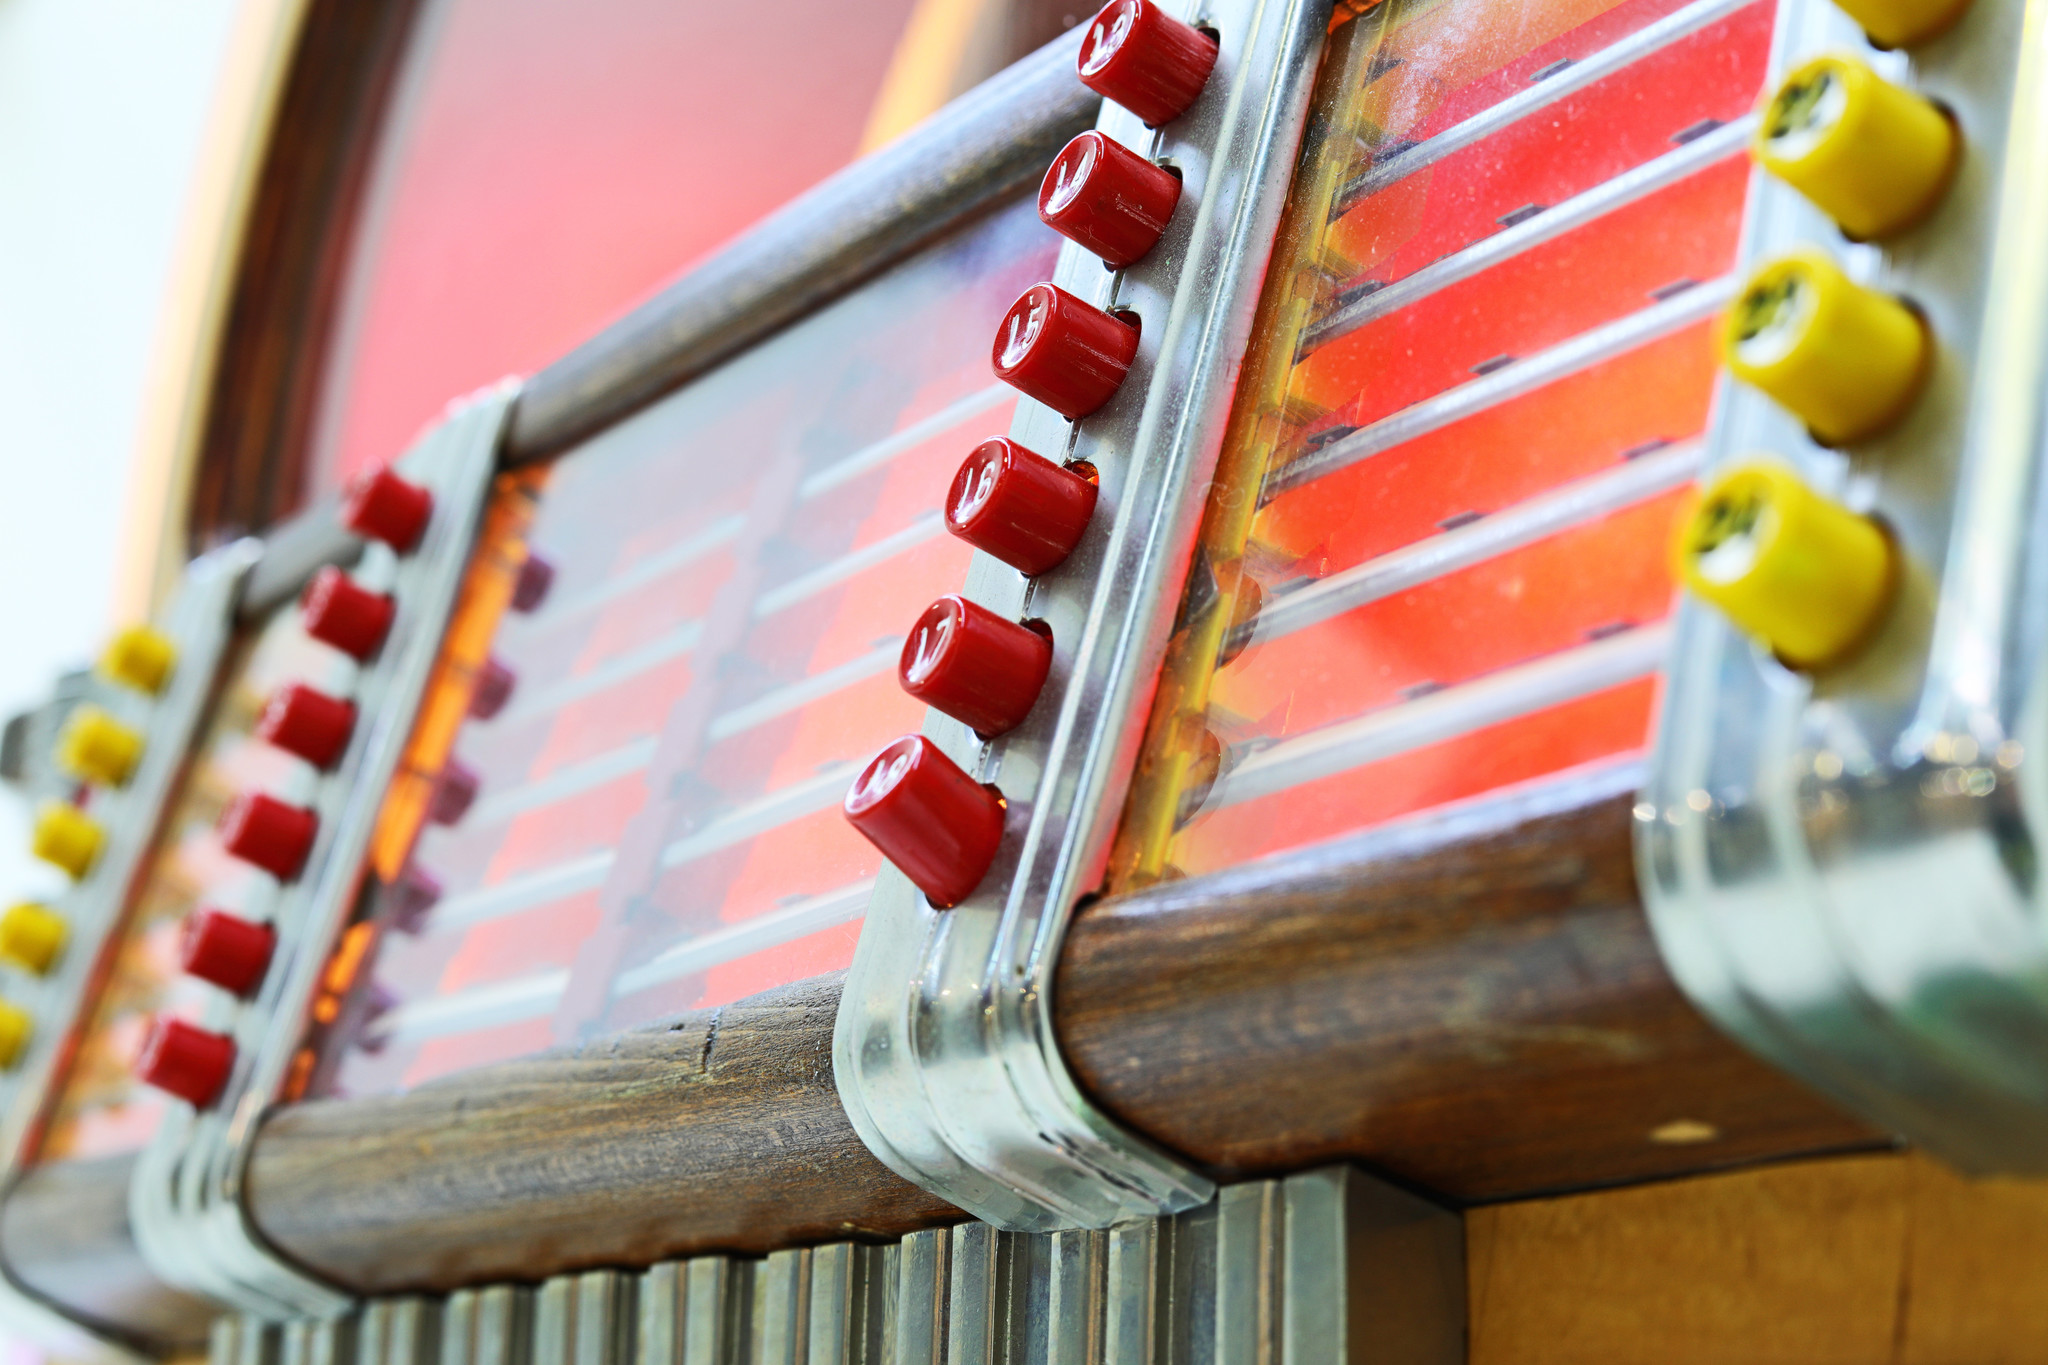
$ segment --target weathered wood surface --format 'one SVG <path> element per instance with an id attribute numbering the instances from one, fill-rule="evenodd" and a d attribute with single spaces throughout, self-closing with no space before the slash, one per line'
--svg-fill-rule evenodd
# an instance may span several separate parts
<path id="1" fill-rule="evenodd" d="M 1317 852 L 1102 902 L 1078 919 L 1067 941 L 1053 997 L 1059 1035 L 1078 1077 L 1109 1111 L 1168 1146 L 1218 1169 L 1252 1172 L 1360 1159 L 1455 1200 L 1480 1201 L 1706 1169 L 1730 1163 L 1873 1144 L 1882 1137 L 1728 1041 L 1684 1000 L 1661 964 L 1637 895 L 1630 840 L 1630 780 L 1543 791 Z"/>
<path id="2" fill-rule="evenodd" d="M 22 1288 L 95 1324 L 106 1334 L 160 1348 L 166 1345 L 187 1348 L 202 1346 L 215 1310 L 209 1303 L 163 1285 L 142 1261 L 129 1227 L 127 1198 L 133 1158 L 124 1156 L 49 1164 L 31 1171 L 14 1186 L 0 1212 L 0 1256 Z"/>
<path id="3" fill-rule="evenodd" d="M 253 1221 L 269 1241 L 318 1274 L 364 1292 L 440 1288 L 601 1265 L 632 1265 L 705 1251 L 762 1252 L 781 1245 L 864 1237 L 885 1238 L 964 1216 L 885 1169 L 859 1142 L 839 1103 L 832 1079 L 831 1034 L 841 981 L 835 975 L 684 1017 L 665 1029 L 632 1032 L 593 1046 L 480 1069 L 392 1098 L 310 1102 L 282 1112 L 265 1124 L 248 1178 Z"/>

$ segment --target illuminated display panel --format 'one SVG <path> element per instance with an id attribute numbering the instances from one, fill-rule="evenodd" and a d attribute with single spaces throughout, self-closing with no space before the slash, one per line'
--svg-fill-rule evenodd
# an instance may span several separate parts
<path id="1" fill-rule="evenodd" d="M 138 1151 L 147 1144 L 169 1099 L 134 1078 L 135 1061 L 152 1017 L 162 1012 L 195 1020 L 215 987 L 183 975 L 178 959 L 179 932 L 186 914 L 205 905 L 268 921 L 278 894 L 277 882 L 224 852 L 215 826 L 225 807 L 241 791 L 266 791 L 290 801 L 307 801 L 318 776 L 308 764 L 255 738 L 252 731 L 268 695 L 285 682 L 304 682 L 333 691 L 343 688 L 354 663 L 303 634 L 295 605 L 285 607 L 237 641 L 224 664 L 220 688 L 187 767 L 173 791 L 161 830 L 114 948 L 111 972 L 96 996 L 78 1051 L 61 1079 L 39 1159 L 91 1158 Z"/>
<path id="2" fill-rule="evenodd" d="M 910 0 L 790 0 L 774 5 L 672 3 L 656 0 L 426 0 L 420 7 L 376 149 L 340 290 L 308 482 L 314 494 L 336 487 L 354 471 L 397 456 L 452 397 L 550 363 L 705 254 L 852 159 L 913 5 Z"/>
<path id="3" fill-rule="evenodd" d="M 1361 13 L 1339 10 L 1315 121 L 1268 283 L 1189 590 L 1170 649 L 1113 864 L 1118 886 L 1214 870 L 1519 782 L 1639 753 L 1646 744 L 1673 587 L 1666 545 L 1696 467 L 1716 376 L 1711 328 L 1727 297 L 1750 173 L 1746 148 L 1770 46 L 1770 0 L 1534 0 L 1533 4 L 1390 0 Z"/>
<path id="4" fill-rule="evenodd" d="M 716 1004 L 848 964 L 879 858 L 836 809 L 860 761 L 923 718 L 893 677 L 903 635 L 927 602 L 963 584 L 971 550 L 944 532 L 940 503 L 954 470 L 977 441 L 1008 428 L 1015 399 L 989 372 L 988 337 L 1016 294 L 1051 271 L 1059 241 L 1020 203 L 934 248 L 543 469 L 502 480 L 432 701 L 379 835 L 379 876 L 398 883 L 407 864 L 438 882 L 440 897 L 413 933 L 387 931 L 378 949 L 372 990 L 386 1006 L 329 1067 L 343 1093 L 377 1092 L 691 1007 Z M 480 778 L 474 803 L 453 825 L 422 821 L 449 741 L 453 760 Z M 487 653 L 517 678 L 502 711 L 455 725 Z M 553 569 L 546 597 L 527 613 L 506 606 L 529 552 Z"/>

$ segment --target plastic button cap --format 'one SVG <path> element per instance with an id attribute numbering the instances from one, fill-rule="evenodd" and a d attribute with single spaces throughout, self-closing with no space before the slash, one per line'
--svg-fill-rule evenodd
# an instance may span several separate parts
<path id="1" fill-rule="evenodd" d="M 549 560 L 530 550 L 516 576 L 509 603 L 513 610 L 523 613 L 530 613 L 538 609 L 547 597 L 555 578 L 555 569 Z"/>
<path id="2" fill-rule="evenodd" d="M 50 801 L 40 807 L 33 827 L 31 849 L 34 856 L 63 870 L 75 880 L 84 879 L 98 856 L 105 838 L 103 828 L 83 811 L 67 803 Z"/>
<path id="3" fill-rule="evenodd" d="M 1794 668 L 1817 669 L 1846 657 L 1872 633 L 1892 596 L 1896 577 L 1892 544 L 1873 521 L 1814 491 L 1789 467 L 1774 459 L 1758 458 L 1735 464 L 1711 480 L 1694 511 L 1680 526 L 1675 548 L 1680 576 L 1696 595 L 1719 608 L 1737 626 Z"/>
<path id="4" fill-rule="evenodd" d="M 1001 841 L 1005 805 L 1000 796 L 968 775 L 921 735 L 909 735 L 889 745 L 866 766 L 851 786 L 842 806 L 847 819 L 939 907 L 951 906 L 966 898 L 986 874 Z"/>
<path id="5" fill-rule="evenodd" d="M 33 1020 L 26 1010 L 8 1001 L 0 1000 L 0 1070 L 12 1069 L 20 1062 L 33 1035 Z"/>
<path id="6" fill-rule="evenodd" d="M 1037 575 L 1055 568 L 1069 556 L 1087 529 L 1099 493 L 1095 482 L 1071 468 L 1061 467 L 1002 436 L 979 444 L 956 472 L 945 503 L 946 524 L 951 533 L 1025 574 Z"/>
<path id="7" fill-rule="evenodd" d="M 378 650 L 390 628 L 396 607 L 392 597 L 362 588 L 338 567 L 328 566 L 318 571 L 301 598 L 304 628 L 309 635 L 359 660 L 366 660 Z"/>
<path id="8" fill-rule="evenodd" d="M 1139 328 L 1050 284 L 1040 283 L 1025 291 L 1013 304 L 1000 325 L 991 353 L 995 376 L 1074 421 L 1086 416 L 1104 405 L 1120 387 L 1136 355 L 1139 342 Z"/>
<path id="9" fill-rule="evenodd" d="M 1937 37 L 1955 24 L 1970 7 L 1971 0 L 1836 0 L 1839 7 L 1860 25 L 1874 45 L 1885 48 L 1908 47 Z"/>
<path id="10" fill-rule="evenodd" d="M 1087 131 L 1074 138 L 1054 160 L 1039 188 L 1038 213 L 1045 223 L 1118 269 L 1145 257 L 1161 236 L 1181 196 L 1181 179 L 1097 131 Z"/>
<path id="11" fill-rule="evenodd" d="M 1723 333 L 1723 354 L 1733 374 L 1768 394 L 1805 423 L 1822 444 L 1843 444 L 1875 435 L 1899 420 L 1921 392 L 1930 368 L 1932 349 L 1923 321 L 1899 300 L 1851 281 L 1823 251 L 1808 248 L 1765 265 L 1751 277 L 1729 314 Z"/>
<path id="12" fill-rule="evenodd" d="M 241 997 L 250 994 L 262 980 L 274 953 L 277 937 L 274 927 L 215 908 L 201 908 L 189 914 L 183 924 L 180 940 L 180 960 L 183 971 Z"/>
<path id="13" fill-rule="evenodd" d="M 317 832 L 318 822 L 313 810 L 289 804 L 263 793 L 245 793 L 230 803 L 218 826 L 223 847 L 230 855 L 270 873 L 281 881 L 294 880 L 302 869 Z"/>
<path id="14" fill-rule="evenodd" d="M 430 489 L 402 478 L 386 465 L 357 477 L 345 492 L 339 517 L 343 525 L 357 534 L 386 543 L 401 554 L 411 551 L 418 543 L 430 519 L 434 503 Z"/>
<path id="15" fill-rule="evenodd" d="M 1766 169 L 1793 187 L 1836 221 L 1845 235 L 1858 240 L 1878 240 L 1911 228 L 1933 211 L 1945 193 L 1959 159 L 1960 139 L 1954 123 L 1926 97 L 1888 82 L 1857 58 L 1831 55 L 1814 59 L 1789 74 L 1766 106 L 1756 141 L 1757 157 Z"/>
<path id="16" fill-rule="evenodd" d="M 148 625 L 136 625 L 123 630 L 109 643 L 98 662 L 98 671 L 109 680 L 138 692 L 153 694 L 161 691 L 174 671 L 178 647 L 168 635 Z"/>
<path id="17" fill-rule="evenodd" d="M 1164 12 L 1150 0 L 1112 0 L 1091 21 L 1078 55 L 1078 74 L 1084 85 L 1138 115 L 1147 125 L 1162 125 L 1183 113 L 1202 91 L 1219 55 L 1215 39 Z"/>
<path id="18" fill-rule="evenodd" d="M 144 736 L 97 705 L 79 705 L 66 720 L 57 740 L 56 758 L 59 768 L 76 780 L 112 787 L 123 786 L 132 775 L 144 749 Z"/>
<path id="19" fill-rule="evenodd" d="M 477 672 L 473 681 L 468 710 L 471 717 L 480 720 L 488 720 L 499 714 L 509 702 L 516 683 L 516 674 L 506 665 L 494 657 L 486 659 Z"/>
<path id="20" fill-rule="evenodd" d="M 899 681 L 907 693 L 987 736 L 1001 735 L 1022 722 L 1042 690 L 1052 659 L 1051 638 L 954 594 L 932 602 L 907 637 L 899 659 Z"/>
<path id="21" fill-rule="evenodd" d="M 479 793 L 481 782 L 480 776 L 465 764 L 450 758 L 437 779 L 428 807 L 428 819 L 443 826 L 457 825 L 473 806 Z"/>
<path id="22" fill-rule="evenodd" d="M 211 1104 L 219 1095 L 231 1074 L 236 1050 L 230 1038 L 175 1018 L 160 1017 L 154 1022 L 144 1042 L 135 1070 L 140 1080 L 202 1109 Z"/>
<path id="23" fill-rule="evenodd" d="M 47 975 L 60 956 L 68 937 L 68 928 L 64 919 L 49 907 L 38 903 L 24 902 L 11 906 L 0 918 L 0 956 L 37 975 Z"/>
<path id="24" fill-rule="evenodd" d="M 321 769 L 330 768 L 344 753 L 356 724 L 357 708 L 352 701 L 335 697 L 303 683 L 292 683 L 280 688 L 268 701 L 255 726 L 256 737 Z"/>

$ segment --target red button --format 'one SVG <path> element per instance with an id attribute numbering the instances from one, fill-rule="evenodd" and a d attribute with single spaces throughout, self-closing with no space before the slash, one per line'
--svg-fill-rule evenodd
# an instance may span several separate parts
<path id="1" fill-rule="evenodd" d="M 1123 381 L 1138 349 L 1138 328 L 1048 283 L 1029 288 L 1012 306 L 999 329 L 991 354 L 995 376 L 1073 420 L 1089 415 L 1109 400 Z"/>
<path id="2" fill-rule="evenodd" d="M 530 552 L 522 564 L 515 582 L 510 602 L 511 609 L 528 614 L 537 609 L 547 596 L 555 577 L 555 570 L 550 562 L 537 554 Z"/>
<path id="3" fill-rule="evenodd" d="M 252 921 L 219 909 L 203 908 L 189 914 L 183 924 L 180 945 L 181 966 L 186 973 L 212 983 L 236 995 L 249 995 L 261 981 L 276 947 L 276 932 L 271 925 Z"/>
<path id="4" fill-rule="evenodd" d="M 480 788 L 480 777 L 463 763 L 450 759 L 437 780 L 428 808 L 428 818 L 436 824 L 451 826 L 460 822 L 474 803 Z"/>
<path id="5" fill-rule="evenodd" d="M 970 894 L 985 874 L 1000 844 L 1004 815 L 1003 798 L 968 775 L 921 735 L 910 735 L 896 741 L 874 758 L 852 785 L 842 805 L 846 818 L 939 907 L 953 906 Z"/>
<path id="6" fill-rule="evenodd" d="M 360 535 L 385 542 L 402 555 L 417 545 L 431 515 L 434 497 L 428 489 L 400 477 L 386 466 L 362 475 L 348 486 L 339 515 L 344 526 Z"/>
<path id="7" fill-rule="evenodd" d="M 515 672 L 495 658 L 487 658 L 475 676 L 468 709 L 471 717 L 481 720 L 491 719 L 501 712 L 511 697 L 516 680 Z"/>
<path id="8" fill-rule="evenodd" d="M 1097 484 L 1072 469 L 1061 467 L 1001 436 L 985 441 L 973 451 L 955 475 L 946 500 L 946 523 L 951 533 L 1026 574 L 1041 574 L 1057 566 L 1070 554 L 1088 526 L 1097 498 Z"/>
<path id="9" fill-rule="evenodd" d="M 438 878 L 416 865 L 408 864 L 390 891 L 390 924 L 396 930 L 409 934 L 418 934 L 424 926 L 428 915 L 443 895 L 443 888 Z"/>
<path id="10" fill-rule="evenodd" d="M 389 629 L 396 609 L 392 597 L 362 588 L 338 567 L 328 566 L 318 571 L 301 597 L 304 628 L 310 636 L 362 661 L 375 653 Z"/>
<path id="11" fill-rule="evenodd" d="M 135 1070 L 142 1081 L 201 1108 L 213 1103 L 227 1082 L 235 1060 L 235 1045 L 228 1037 L 173 1018 L 157 1018 L 145 1040 Z"/>
<path id="12" fill-rule="evenodd" d="M 235 798 L 222 817 L 218 830 L 227 853 L 270 873 L 283 881 L 289 881 L 299 875 L 318 829 L 317 815 L 309 809 L 291 805 L 261 793 L 247 793 Z"/>
<path id="13" fill-rule="evenodd" d="M 1033 706 L 1045 682 L 1052 658 L 1051 638 L 955 595 L 936 600 L 923 614 L 907 638 L 899 660 L 899 681 L 906 692 L 987 736 L 1000 735 L 1020 724 Z"/>
<path id="14" fill-rule="evenodd" d="M 1217 44 L 1210 36 L 1162 12 L 1151 0 L 1114 0 L 1095 15 L 1083 40 L 1077 67 L 1082 84 L 1138 115 L 1147 125 L 1158 126 L 1180 115 L 1201 92 L 1217 59 Z"/>
<path id="15" fill-rule="evenodd" d="M 1053 162 L 1042 183 L 1038 200 L 1039 216 L 1048 225 L 1118 269 L 1134 263 L 1154 246 L 1167 224 L 1182 192 L 1180 179 L 1099 132 L 1088 131 L 1073 139 Z"/>
<path id="16" fill-rule="evenodd" d="M 329 695 L 307 685 L 294 683 L 285 686 L 271 696 L 254 729 L 257 737 L 320 768 L 332 767 L 346 748 L 358 714 L 352 702 Z"/>

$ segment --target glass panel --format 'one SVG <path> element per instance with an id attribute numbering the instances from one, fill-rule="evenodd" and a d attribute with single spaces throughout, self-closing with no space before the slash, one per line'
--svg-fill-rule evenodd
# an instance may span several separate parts
<path id="1" fill-rule="evenodd" d="M 976 441 L 1008 428 L 1015 396 L 990 378 L 986 347 L 1004 307 L 1052 268 L 1058 241 L 1021 202 L 835 304 L 547 467 L 502 479 L 435 689 L 378 839 L 377 873 L 395 885 L 412 869 L 437 881 L 440 897 L 415 934 L 387 933 L 373 968 L 384 1010 L 334 1063 L 344 1092 L 391 1091 L 452 1071 L 843 967 L 849 960 L 879 858 L 836 810 L 858 763 L 923 717 L 893 678 L 903 633 L 930 599 L 962 585 L 971 550 L 944 532 L 940 502 L 955 468 Z M 476 802 L 452 825 L 426 819 L 439 775 L 451 760 L 480 778 Z M 462 718 L 487 654 L 516 678 L 509 700 L 490 719 Z M 553 584 L 531 612 L 506 610 L 529 554 L 551 566 Z"/>
<path id="2" fill-rule="evenodd" d="M 1746 146 L 1772 33 L 1769 0 L 1547 0 L 1534 4 L 1393 0 L 1340 18 L 1202 536 L 1112 865 L 1119 888 L 1232 865 L 1511 784 L 1639 752 L 1646 741 L 1672 586 L 1665 545 L 1690 483 L 1716 380 L 1712 332 L 1734 260 L 1749 178 Z"/>

